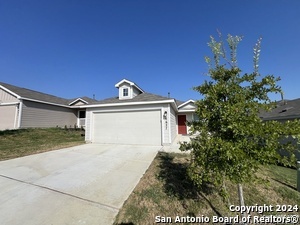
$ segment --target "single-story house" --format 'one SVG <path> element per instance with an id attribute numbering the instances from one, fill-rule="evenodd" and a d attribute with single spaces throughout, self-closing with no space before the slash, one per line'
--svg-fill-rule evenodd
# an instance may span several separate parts
<path id="1" fill-rule="evenodd" d="M 71 99 L 66 99 L 27 89 L 0 82 L 0 130 L 25 128 L 34 127 L 46 127 L 83 126 L 85 129 L 85 138 L 87 142 L 123 144 L 168 145 L 172 143 L 178 134 L 184 135 L 188 134 L 188 128 L 185 121 L 194 120 L 195 105 L 193 100 L 189 100 L 185 102 L 176 100 L 176 99 L 157 95 L 146 92 L 133 82 L 123 79 L 114 86 L 118 89 L 118 97 L 105 99 L 100 101 L 86 97 Z"/>
<path id="2" fill-rule="evenodd" d="M 75 123 L 80 125 L 80 117 L 84 116 L 82 112 L 76 108 L 80 105 L 96 102 L 96 100 L 86 97 L 74 99 L 66 99 L 43 93 L 23 88 L 0 82 L 0 130 L 39 127 L 57 127 L 70 126 L 74 127 Z"/>
<path id="3" fill-rule="evenodd" d="M 268 112 L 261 112 L 260 114 L 260 118 L 264 121 L 276 120 L 277 121 L 284 122 L 289 120 L 300 119 L 300 98 L 292 100 L 282 100 L 278 102 L 277 103 L 275 108 Z M 299 146 L 297 150 L 300 150 L 300 146 L 297 142 L 297 140 L 290 136 L 289 138 L 286 138 L 281 141 L 284 143 L 290 141 Z M 295 154 L 297 159 L 300 160 L 300 151 L 296 151 Z M 286 151 L 282 150 L 281 150 L 280 154 L 284 155 L 288 155 Z"/>

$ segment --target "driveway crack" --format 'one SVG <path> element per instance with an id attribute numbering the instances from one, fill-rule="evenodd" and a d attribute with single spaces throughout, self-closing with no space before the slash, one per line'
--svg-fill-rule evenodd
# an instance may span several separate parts
<path id="1" fill-rule="evenodd" d="M 20 180 L 15 178 L 10 177 L 0 174 L 0 178 L 1 177 L 15 181 L 30 185 L 40 188 L 48 190 L 54 192 L 71 197 L 83 201 L 90 203 L 95 204 L 102 207 L 109 208 L 111 210 L 118 212 L 119 210 L 119 208 L 109 205 L 102 203 L 87 199 L 74 195 L 68 193 L 44 186 L 32 183 L 25 181 Z"/>

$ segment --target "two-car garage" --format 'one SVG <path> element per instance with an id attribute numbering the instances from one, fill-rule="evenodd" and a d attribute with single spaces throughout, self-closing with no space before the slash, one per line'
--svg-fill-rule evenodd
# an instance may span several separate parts
<path id="1" fill-rule="evenodd" d="M 132 111 L 94 112 L 92 115 L 93 124 L 91 134 L 92 132 L 92 142 L 97 143 L 120 144 L 126 144 L 149 145 L 162 145 L 162 135 L 161 114 L 161 110 L 146 110 L 142 111 Z"/>

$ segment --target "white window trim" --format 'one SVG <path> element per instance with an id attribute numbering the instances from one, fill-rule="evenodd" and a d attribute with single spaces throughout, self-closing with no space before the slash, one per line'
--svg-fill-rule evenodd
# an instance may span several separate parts
<path id="1" fill-rule="evenodd" d="M 124 98 L 128 98 L 129 96 L 129 88 L 127 87 L 125 89 L 124 87 L 122 91 L 122 95 Z M 127 95 L 125 95 L 125 93 L 127 90 Z"/>
<path id="2" fill-rule="evenodd" d="M 78 126 L 82 127 L 81 126 L 85 127 L 86 125 L 86 110 L 78 110 L 77 121 L 77 126 L 80 127 Z M 80 113 L 80 112 L 84 111 L 85 111 L 85 118 L 81 118 L 79 117 Z M 85 124 L 84 125 L 80 125 L 80 119 L 85 119 Z"/>

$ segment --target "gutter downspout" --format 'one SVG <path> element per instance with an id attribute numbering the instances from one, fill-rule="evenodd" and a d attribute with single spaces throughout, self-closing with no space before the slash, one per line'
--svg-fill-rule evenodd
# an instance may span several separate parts
<path id="1" fill-rule="evenodd" d="M 168 123 L 169 127 L 168 125 L 169 133 L 169 143 L 171 146 L 173 138 L 172 136 L 172 132 L 171 131 L 172 127 L 171 124 L 172 126 L 171 121 L 171 108 L 169 107 L 171 107 L 169 103 L 168 108 L 168 116 L 167 121 L 168 119 Z"/>
<path id="2" fill-rule="evenodd" d="M 21 128 L 21 122 L 22 114 L 23 104 L 23 100 L 20 100 L 19 108 L 18 123 L 17 127 L 18 129 Z"/>
<path id="3" fill-rule="evenodd" d="M 17 103 L 15 110 L 14 126 L 14 130 L 15 129 L 19 128 L 17 127 L 18 121 L 18 115 L 19 103 Z"/>

